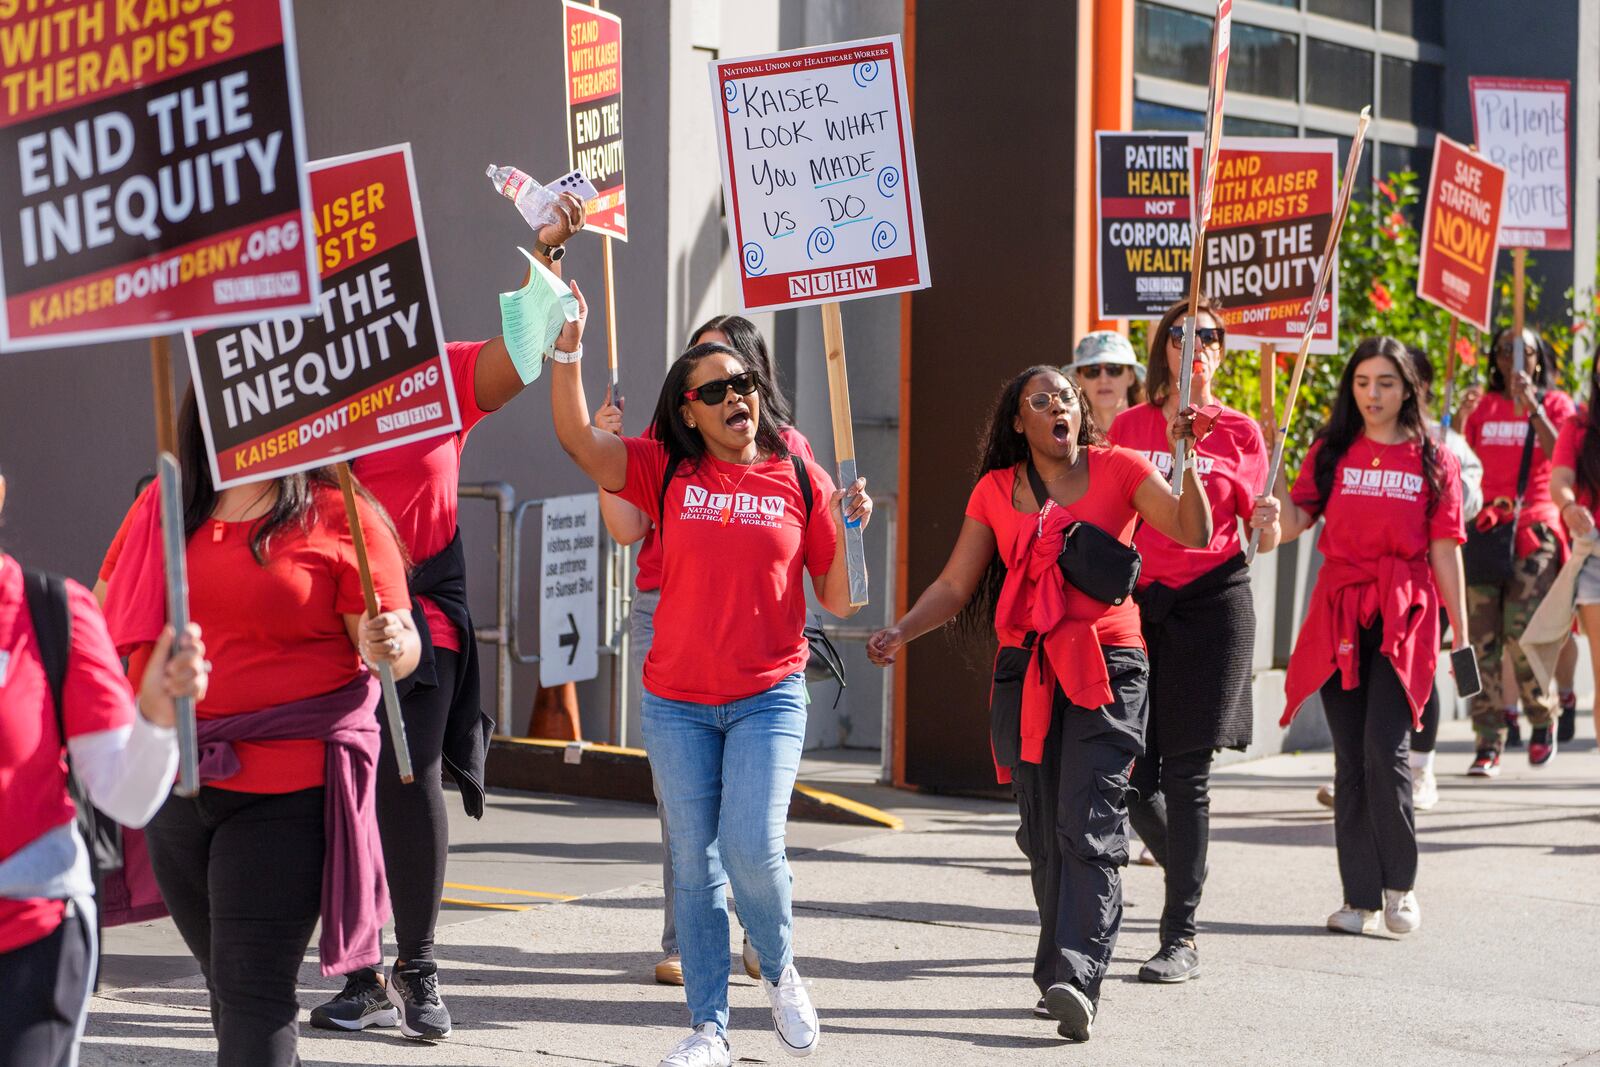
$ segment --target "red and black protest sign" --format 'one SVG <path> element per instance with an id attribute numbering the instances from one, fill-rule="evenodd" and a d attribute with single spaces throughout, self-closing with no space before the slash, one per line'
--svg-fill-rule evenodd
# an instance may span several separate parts
<path id="1" fill-rule="evenodd" d="M 1312 295 L 1335 208 L 1335 139 L 1223 138 L 1217 162 L 1211 217 L 1206 232 L 1202 291 L 1220 304 L 1230 343 L 1297 345 L 1305 329 L 1307 304 Z M 1337 352 L 1337 284 L 1333 284 L 1319 309 L 1311 352 Z M 1191 140 L 1191 158 L 1197 170 L 1201 164 L 1199 140 Z"/>
<path id="2" fill-rule="evenodd" d="M 1441 134 L 1437 134 L 1423 226 L 1417 291 L 1421 297 L 1483 330 L 1489 330 L 1507 171 Z"/>
<path id="3" fill-rule="evenodd" d="M 60 0 L 48 4 L 0 0 L 0 347 L 27 349 L 163 334 L 183 328 L 246 321 L 287 309 L 307 311 L 317 296 L 313 257 L 305 231 L 305 153 L 289 0 L 258 0 L 248 3 L 132 3 L 109 0 Z"/>
<path id="4" fill-rule="evenodd" d="M 1171 304 L 1182 300 L 1191 265 L 1191 244 L 1188 139 L 1186 134 L 1097 132 L 1096 175 L 1098 221 L 1097 262 L 1100 318 L 1158 319 Z"/>
<path id="5" fill-rule="evenodd" d="M 618 17 L 577 0 L 564 0 L 564 51 L 568 113 L 569 154 L 573 168 L 582 170 L 599 195 L 587 204 L 586 229 L 622 240 L 627 240 L 627 224 L 623 145 L 621 23 Z"/>
<path id="6" fill-rule="evenodd" d="M 326 465 L 458 429 L 460 421 L 436 306 L 409 144 L 313 163 L 309 171 L 322 285 L 316 313 L 308 317 L 283 316 L 243 327 L 188 335 L 188 351 L 215 483 L 220 489 Z"/>

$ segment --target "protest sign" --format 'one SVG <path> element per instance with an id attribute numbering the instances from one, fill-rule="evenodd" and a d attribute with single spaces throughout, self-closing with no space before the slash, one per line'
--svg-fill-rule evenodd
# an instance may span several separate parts
<path id="1" fill-rule="evenodd" d="M 563 0 L 565 73 L 568 114 L 568 135 L 571 166 L 582 170 L 599 195 L 588 202 L 585 229 L 626 241 L 627 225 L 623 147 L 621 35 L 620 18 L 580 0 Z"/>
<path id="2" fill-rule="evenodd" d="M 308 317 L 282 316 L 244 327 L 188 335 L 188 354 L 215 484 L 220 489 L 326 465 L 459 428 L 459 414 L 439 323 L 409 144 L 315 162 L 309 172 L 322 286 L 316 313 Z"/>
<path id="3" fill-rule="evenodd" d="M 1335 204 L 1335 157 L 1338 143 L 1333 139 L 1223 138 L 1218 160 L 1212 214 L 1204 236 L 1205 249 L 1202 290 L 1221 305 L 1230 345 L 1271 343 L 1287 347 L 1298 343 L 1305 328 L 1306 301 L 1312 295 Z M 1333 284 L 1319 312 L 1311 352 L 1337 352 L 1337 284 Z M 1202 162 L 1199 140 L 1190 140 L 1195 168 Z"/>
<path id="4" fill-rule="evenodd" d="M 919 289 L 930 284 L 900 40 L 892 36 L 710 64 L 730 239 L 740 268 L 740 304 L 745 311 L 765 311 Z"/>
<path id="5" fill-rule="evenodd" d="M 600 527 L 597 495 L 592 493 L 547 499 L 543 505 L 540 584 L 540 686 L 548 687 L 596 678 L 598 671 L 598 534 Z"/>
<path id="6" fill-rule="evenodd" d="M 1511 78 L 1470 77 L 1469 81 L 1476 147 L 1483 156 L 1506 171 L 1505 201 L 1501 219 L 1500 245 L 1507 248 L 1571 249 L 1572 245 L 1569 203 L 1568 157 L 1569 82 Z"/>
<path id="7" fill-rule="evenodd" d="M 1164 133 L 1126 133 L 1099 131 L 1097 136 L 1096 173 L 1098 228 L 1097 257 L 1099 312 L 1101 318 L 1158 319 L 1171 304 L 1183 299 L 1184 283 L 1191 266 L 1191 244 L 1188 135 Z"/>
<path id="8" fill-rule="evenodd" d="M 1422 231 L 1418 284 L 1419 296 L 1484 330 L 1489 330 L 1506 171 L 1439 133 L 1436 138 Z"/>
<path id="9" fill-rule="evenodd" d="M 289 0 L 226 5 L 109 3 L 105 0 L 62 0 L 50 5 L 0 3 L 0 295 L 0 348 L 22 350 L 149 336 L 314 308 L 317 278 L 308 234 L 305 147 Z"/>

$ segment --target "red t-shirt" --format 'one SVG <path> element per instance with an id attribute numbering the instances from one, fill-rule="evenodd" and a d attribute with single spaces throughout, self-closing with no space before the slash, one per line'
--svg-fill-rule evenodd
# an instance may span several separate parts
<path id="1" fill-rule="evenodd" d="M 1330 497 L 1320 511 L 1326 520 L 1317 547 L 1330 560 L 1366 564 L 1388 556 L 1412 560 L 1425 560 L 1432 540 L 1464 541 L 1459 463 L 1443 444 L 1434 450 L 1444 479 L 1432 516 L 1427 513 L 1430 495 L 1423 472 L 1420 443 L 1411 441 L 1379 447 L 1363 437 L 1342 457 L 1336 470 Z M 1324 445 L 1319 438 L 1308 451 L 1290 495 L 1294 503 L 1314 515 L 1318 514 L 1315 461 Z M 1379 467 L 1371 466 L 1374 454 L 1379 458 Z"/>
<path id="2" fill-rule="evenodd" d="M 462 451 L 469 431 L 488 414 L 478 406 L 475 390 L 475 366 L 486 342 L 447 342 L 447 355 L 462 425 L 456 433 L 433 437 L 357 458 L 351 465 L 361 482 L 388 512 L 413 562 L 418 564 L 448 547 L 458 524 L 458 489 Z M 434 646 L 460 652 L 463 639 L 442 611 L 426 597 L 419 597 Z"/>
<path id="3" fill-rule="evenodd" d="M 1135 451 L 1114 447 L 1090 447 L 1087 452 L 1089 485 L 1083 497 L 1063 509 L 1071 521 L 1088 521 L 1124 543 L 1130 544 L 1138 515 L 1133 506 L 1134 492 L 1157 470 L 1149 460 Z M 1037 512 L 1021 512 L 1012 504 L 1015 486 L 1026 483 L 1026 474 L 1021 468 L 1006 468 L 985 473 L 973 490 L 965 514 L 993 530 L 1002 559 L 1009 552 L 1022 522 L 1034 522 Z M 1144 648 L 1137 604 L 1130 598 L 1120 605 L 1106 605 L 1069 586 L 1066 591 L 1071 618 L 1094 620 L 1102 646 Z M 1019 645 L 1025 632 L 1002 630 L 997 624 L 997 634 L 1002 644 Z"/>
<path id="4" fill-rule="evenodd" d="M 1527 415 L 1518 415 L 1511 399 L 1502 393 L 1490 393 L 1485 395 L 1467 419 L 1461 431 L 1483 464 L 1482 489 L 1486 507 L 1502 497 L 1508 500 L 1515 499 L 1518 473 L 1529 421 Z M 1542 522 L 1560 531 L 1558 512 L 1550 498 L 1549 481 L 1553 465 L 1536 438 L 1527 489 L 1518 528 L 1523 530 Z M 1559 429 L 1575 412 L 1575 402 L 1565 393 L 1551 389 L 1545 394 L 1541 405 L 1553 425 Z"/>
<path id="5" fill-rule="evenodd" d="M 1561 425 L 1551 467 L 1564 467 L 1576 473 L 1587 431 L 1585 414 L 1581 406 L 1578 413 Z M 1578 503 L 1592 510 L 1596 507 L 1594 494 L 1579 480 L 1575 480 L 1573 490 Z"/>
<path id="6" fill-rule="evenodd" d="M 191 619 L 201 627 L 212 668 L 206 699 L 196 706 L 199 719 L 221 718 L 320 695 L 347 685 L 366 669 L 350 639 L 342 616 L 363 614 L 365 603 L 341 494 L 336 488 L 317 487 L 316 520 L 307 532 L 294 525 L 279 530 L 270 541 L 267 566 L 258 565 L 249 546 L 254 519 L 236 522 L 207 521 L 187 542 Z M 317 787 L 324 782 L 324 742 L 294 739 L 235 743 L 240 773 L 208 784 L 241 792 L 276 794 Z M 362 498 L 358 500 L 373 581 L 382 611 L 410 611 L 404 562 L 386 524 Z M 101 569 L 101 578 L 109 578 L 125 536 L 121 530 Z M 141 671 L 148 652 L 142 649 L 131 658 L 131 671 Z"/>
<path id="7" fill-rule="evenodd" d="M 645 689 L 662 698 L 705 704 L 723 704 L 762 692 L 804 667 L 809 654 L 803 632 L 806 613 L 804 570 L 817 577 L 829 571 L 835 555 L 836 528 L 828 502 L 835 485 L 816 463 L 804 463 L 814 488 L 811 522 L 805 526 L 805 505 L 790 458 L 768 458 L 748 467 L 705 456 L 698 470 L 679 469 L 668 487 L 664 523 L 658 502 L 667 461 L 666 447 L 653 439 L 624 438 L 628 457 L 626 483 L 618 495 L 643 511 L 662 531 L 662 599 L 655 616 L 655 635 L 642 672 Z M 723 507 L 732 507 L 727 522 L 722 521 Z"/>
<path id="8" fill-rule="evenodd" d="M 1233 409 L 1224 407 L 1211 432 L 1195 449 L 1196 466 L 1210 502 L 1214 529 L 1211 541 L 1204 549 L 1191 549 L 1163 535 L 1148 524 L 1141 525 L 1133 541 L 1142 558 L 1140 589 L 1156 581 L 1175 589 L 1193 581 L 1241 552 L 1238 520 L 1249 521 L 1256 497 L 1264 491 L 1268 472 L 1268 457 L 1263 436 L 1255 421 Z M 1118 415 L 1108 435 L 1113 444 L 1140 452 L 1170 481 L 1171 447 L 1167 440 L 1167 419 L 1159 406 L 1143 402 Z"/>
<path id="9" fill-rule="evenodd" d="M 10 557 L 0 557 L 0 792 L 5 817 L 0 818 L 0 861 L 45 833 L 74 819 L 75 809 L 67 790 L 65 745 L 58 731 L 55 709 L 25 599 L 22 567 Z M 132 694 L 95 599 L 81 585 L 67 581 L 72 640 L 63 687 L 66 731 L 71 738 L 131 726 L 135 712 Z M 0 954 L 46 937 L 59 925 L 64 909 L 63 901 L 0 899 Z"/>
<path id="10" fill-rule="evenodd" d="M 652 525 L 641 542 L 636 557 L 637 576 L 636 587 L 639 591 L 651 591 L 661 588 L 661 552 L 656 528 Z M 794 427 L 784 427 L 778 432 L 791 453 L 811 462 L 815 461 L 814 453 L 807 439 Z"/>

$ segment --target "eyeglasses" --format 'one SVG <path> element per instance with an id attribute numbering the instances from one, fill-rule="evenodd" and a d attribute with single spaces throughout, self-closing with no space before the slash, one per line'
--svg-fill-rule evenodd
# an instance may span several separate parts
<path id="1" fill-rule="evenodd" d="M 730 388 L 738 396 L 748 396 L 756 391 L 757 385 L 752 373 L 748 371 L 729 378 L 710 381 L 681 393 L 685 401 L 698 400 L 710 406 L 716 406 L 723 403 Z"/>
<path id="2" fill-rule="evenodd" d="M 1124 364 L 1094 364 L 1077 369 L 1076 373 L 1082 378 L 1093 380 L 1097 379 L 1103 374 L 1111 378 L 1121 378 L 1129 368 Z"/>
<path id="3" fill-rule="evenodd" d="M 1058 391 L 1042 391 L 1031 394 L 1025 400 L 1034 411 L 1041 412 L 1049 410 L 1056 399 L 1060 400 L 1064 407 L 1071 408 L 1077 405 L 1077 393 L 1069 387 Z"/>
<path id="4" fill-rule="evenodd" d="M 1197 327 L 1195 333 L 1197 344 L 1203 348 L 1220 348 L 1224 342 L 1226 335 L 1225 329 L 1221 327 Z M 1170 344 L 1182 348 L 1184 337 L 1184 330 L 1181 323 L 1173 323 L 1168 330 L 1168 339 Z"/>

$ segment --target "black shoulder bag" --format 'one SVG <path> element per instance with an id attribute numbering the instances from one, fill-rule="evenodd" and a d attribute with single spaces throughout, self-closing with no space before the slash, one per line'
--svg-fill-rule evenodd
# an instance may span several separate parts
<path id="1" fill-rule="evenodd" d="M 1141 570 L 1142 559 L 1137 549 L 1125 544 L 1094 524 L 1075 520 L 1066 529 L 1057 562 L 1064 578 L 1070 585 L 1098 601 L 1111 605 L 1120 605 L 1134 592 Z M 1037 502 L 1042 508 L 1050 499 L 1042 479 L 1030 458 L 1027 464 L 1029 482 Z"/>
<path id="2" fill-rule="evenodd" d="M 1486 531 L 1479 531 L 1472 522 L 1467 524 L 1467 539 L 1462 549 L 1465 581 L 1470 585 L 1502 585 L 1513 577 L 1516 561 L 1516 532 L 1529 480 L 1536 432 L 1530 415 L 1520 463 L 1515 496 L 1510 519 L 1497 524 Z"/>

